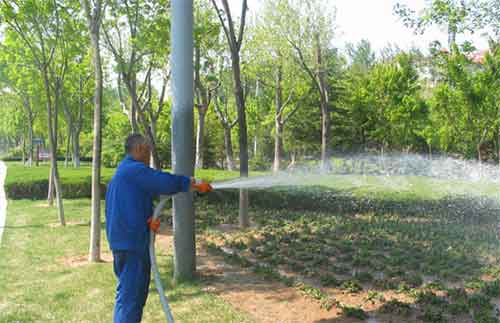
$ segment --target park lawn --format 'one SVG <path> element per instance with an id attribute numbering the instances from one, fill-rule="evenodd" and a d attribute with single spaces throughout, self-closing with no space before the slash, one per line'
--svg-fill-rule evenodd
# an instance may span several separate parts
<path id="1" fill-rule="evenodd" d="M 68 222 L 67 227 L 60 227 L 57 223 L 56 208 L 47 208 L 44 202 L 20 200 L 9 201 L 6 226 L 0 250 L 0 322 L 111 322 L 114 299 L 115 280 L 111 263 L 85 264 L 78 266 L 71 266 L 67 264 L 70 259 L 84 258 L 88 250 L 88 237 L 89 233 L 88 218 L 91 202 L 87 199 L 65 200 L 66 218 Z M 177 322 L 250 322 L 248 318 L 217 297 L 202 291 L 201 286 L 197 283 L 182 284 L 172 289 L 172 256 L 170 254 L 159 257 L 160 266 L 167 292 Z M 159 322 L 164 320 L 156 290 L 151 292 L 145 309 L 144 322 Z M 103 233 L 103 253 L 107 253 L 107 243 Z"/>
<path id="2" fill-rule="evenodd" d="M 383 176 L 350 174 L 346 175 L 333 174 L 331 175 L 322 175 L 308 176 L 304 180 L 303 185 L 317 185 L 351 193 L 355 196 L 361 197 L 366 196 L 373 198 L 387 198 L 403 200 L 421 199 L 432 200 L 442 199 L 447 196 L 465 196 L 477 197 L 484 196 L 492 198 L 499 198 L 500 190 L 497 184 L 482 181 L 472 182 L 440 179 L 420 176 Z"/>
<path id="3" fill-rule="evenodd" d="M 38 167 L 26 167 L 19 162 L 7 162 L 8 171 L 8 175 L 6 179 L 6 185 L 14 183 L 28 183 L 38 181 L 47 180 L 49 172 L 49 163 L 43 163 Z M 60 162 L 59 169 L 62 183 L 65 184 L 73 183 L 90 182 L 91 176 L 91 165 L 84 162 L 80 168 L 65 167 Z M 196 170 L 196 177 L 197 177 L 210 182 L 231 179 L 239 177 L 239 172 L 214 169 L 203 169 L 201 170 Z M 101 171 L 103 184 L 109 182 L 115 171 L 115 168 L 110 168 L 102 167 Z"/>

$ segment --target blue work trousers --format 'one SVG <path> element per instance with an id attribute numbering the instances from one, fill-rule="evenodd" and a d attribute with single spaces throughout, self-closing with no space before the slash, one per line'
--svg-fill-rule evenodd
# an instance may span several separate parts
<path id="1" fill-rule="evenodd" d="M 118 281 L 115 303 L 114 314 L 114 323 L 137 323 L 141 321 L 143 312 L 143 308 L 147 299 L 149 289 L 151 265 L 148 250 L 142 253 L 133 251 L 113 251 L 114 263 L 114 271 Z"/>

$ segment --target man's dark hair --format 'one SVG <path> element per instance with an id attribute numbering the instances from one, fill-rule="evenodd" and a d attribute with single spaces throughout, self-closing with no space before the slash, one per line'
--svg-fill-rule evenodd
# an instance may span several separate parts
<path id="1" fill-rule="evenodd" d="M 128 136 L 125 142 L 125 151 L 127 154 L 131 153 L 134 148 L 139 145 L 143 144 L 147 144 L 149 143 L 147 139 L 142 135 L 137 133 L 135 133 Z"/>

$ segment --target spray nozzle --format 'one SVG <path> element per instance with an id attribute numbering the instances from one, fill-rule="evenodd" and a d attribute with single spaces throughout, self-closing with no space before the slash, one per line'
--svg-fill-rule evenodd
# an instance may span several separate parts
<path id="1" fill-rule="evenodd" d="M 191 187 L 195 190 L 196 190 L 201 193 L 207 193 L 212 191 L 213 189 L 213 187 L 207 182 L 199 180 L 195 180 Z"/>

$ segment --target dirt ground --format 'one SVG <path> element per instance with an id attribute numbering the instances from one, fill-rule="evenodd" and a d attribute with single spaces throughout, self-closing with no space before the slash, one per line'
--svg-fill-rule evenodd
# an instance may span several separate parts
<path id="1" fill-rule="evenodd" d="M 239 310 L 245 312 L 254 318 L 256 322 L 272 323 L 319 322 L 357 322 L 354 320 L 341 318 L 340 310 L 334 307 L 328 311 L 321 308 L 319 303 L 300 294 L 295 288 L 287 286 L 281 283 L 267 280 L 255 274 L 248 270 L 227 264 L 221 256 L 212 255 L 198 248 L 197 255 L 197 270 L 205 287 L 204 291 L 217 295 Z M 166 246 L 172 246 L 172 236 L 170 230 L 164 230 L 156 242 L 162 250 Z"/>

